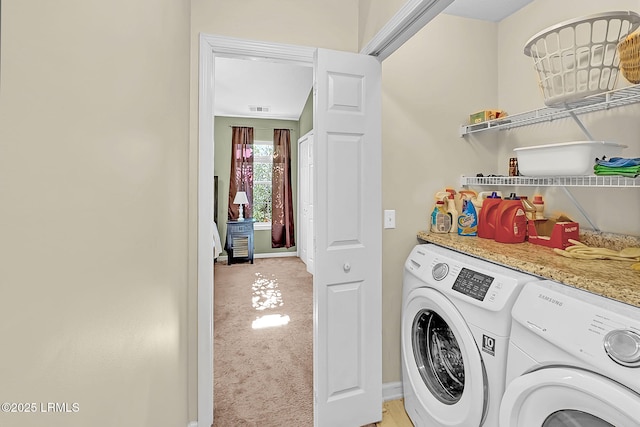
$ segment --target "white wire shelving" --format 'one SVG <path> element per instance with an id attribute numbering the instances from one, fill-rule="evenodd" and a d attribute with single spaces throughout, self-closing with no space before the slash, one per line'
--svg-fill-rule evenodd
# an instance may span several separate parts
<path id="1" fill-rule="evenodd" d="M 587 212 L 580 204 L 570 191 L 568 187 L 597 187 L 602 188 L 611 187 L 616 188 L 635 187 L 640 188 L 640 177 L 632 178 L 620 176 L 553 176 L 535 177 L 513 176 L 495 176 L 481 177 L 461 176 L 460 181 L 461 186 L 465 187 L 472 186 L 511 186 L 548 187 L 552 186 L 561 188 L 568 197 L 595 231 L 599 231 L 598 226 L 592 220 Z"/>
<path id="2" fill-rule="evenodd" d="M 570 117 L 576 119 L 577 115 L 619 107 L 640 102 L 640 84 L 635 85 L 626 87 L 592 96 L 556 107 L 546 107 L 526 112 L 510 115 L 503 118 L 491 120 L 476 124 L 464 125 L 460 126 L 460 137 L 470 134 L 492 130 L 505 130 Z"/>
<path id="3" fill-rule="evenodd" d="M 584 187 L 612 187 L 616 188 L 627 187 L 640 187 L 640 177 L 632 178 L 620 176 L 597 176 L 552 176 L 536 177 L 514 176 L 491 176 L 483 177 L 461 176 L 460 182 L 461 186 L 535 186 Z"/>

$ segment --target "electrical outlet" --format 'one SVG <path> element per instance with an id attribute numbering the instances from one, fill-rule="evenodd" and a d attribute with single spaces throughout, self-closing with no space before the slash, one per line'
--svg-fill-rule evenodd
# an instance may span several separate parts
<path id="1" fill-rule="evenodd" d="M 384 228 L 387 229 L 392 229 L 396 227 L 395 222 L 395 210 L 385 210 L 384 213 Z"/>

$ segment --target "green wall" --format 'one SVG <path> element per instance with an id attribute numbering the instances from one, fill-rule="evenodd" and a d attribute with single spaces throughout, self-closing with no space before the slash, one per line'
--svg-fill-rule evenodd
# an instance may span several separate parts
<path id="1" fill-rule="evenodd" d="M 289 120 L 261 119 L 228 117 L 214 117 L 214 175 L 218 176 L 218 229 L 222 245 L 224 248 L 226 237 L 226 225 L 228 205 L 229 181 L 231 157 L 231 143 L 232 133 L 231 126 L 245 126 L 254 128 L 254 140 L 273 140 L 273 129 L 280 128 L 291 128 L 291 172 L 294 207 L 294 219 L 296 238 L 298 233 L 297 210 L 298 146 L 297 142 L 300 136 L 300 122 Z M 254 234 L 254 254 L 285 252 L 297 252 L 297 247 L 287 248 L 271 248 L 271 230 L 256 230 Z M 226 255 L 225 250 L 222 255 Z"/>
<path id="2" fill-rule="evenodd" d="M 313 90 L 311 90 L 308 97 L 303 110 L 299 119 L 300 136 L 303 136 L 307 133 L 313 129 Z"/>

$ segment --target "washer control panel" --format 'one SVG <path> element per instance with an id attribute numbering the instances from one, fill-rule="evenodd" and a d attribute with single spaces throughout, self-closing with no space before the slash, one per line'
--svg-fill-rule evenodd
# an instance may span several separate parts
<path id="1" fill-rule="evenodd" d="M 501 308 L 512 295 L 515 290 L 515 280 L 510 280 L 499 274 L 494 274 L 490 271 L 483 269 L 464 267 L 460 264 L 436 258 L 431 265 L 431 277 L 434 281 L 434 287 L 442 291 L 459 296 L 473 304 L 480 305 L 488 309 L 497 310 Z M 505 283 L 507 283 L 506 292 L 502 292 Z"/>
<path id="2" fill-rule="evenodd" d="M 490 287 L 494 280 L 494 277 L 463 267 L 454 282 L 452 289 L 480 301 L 483 301 Z"/>

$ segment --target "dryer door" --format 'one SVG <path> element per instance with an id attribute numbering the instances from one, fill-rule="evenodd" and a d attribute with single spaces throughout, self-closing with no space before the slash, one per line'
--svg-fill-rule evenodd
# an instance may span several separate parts
<path id="1" fill-rule="evenodd" d="M 430 288 L 418 288 L 408 296 L 403 312 L 402 329 L 403 361 L 406 365 L 411 386 L 426 414 L 435 424 L 451 426 L 479 426 L 486 415 L 487 403 L 486 374 L 478 348 L 470 330 L 457 308 L 442 294 Z"/>
<path id="2" fill-rule="evenodd" d="M 556 367 L 552 368 L 543 368 L 518 377 L 507 386 L 500 408 L 500 427 L 571 427 L 575 426 L 588 427 L 640 427 L 640 395 L 621 385 L 598 374 L 575 368 Z"/>

